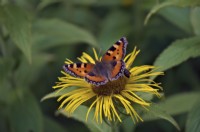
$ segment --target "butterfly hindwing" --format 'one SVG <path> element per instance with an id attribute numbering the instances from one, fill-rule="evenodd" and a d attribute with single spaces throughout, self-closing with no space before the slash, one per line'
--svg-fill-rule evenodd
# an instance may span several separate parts
<path id="1" fill-rule="evenodd" d="M 85 79 L 87 82 L 97 86 L 106 84 L 108 81 L 108 80 L 105 76 L 101 76 L 97 74 L 94 73 L 94 72 L 90 72 L 86 75 Z"/>
<path id="2" fill-rule="evenodd" d="M 113 43 L 112 47 L 110 47 L 104 55 L 103 54 L 102 61 L 111 61 L 115 60 L 113 61 L 118 61 L 123 59 L 126 53 L 126 48 L 128 43 L 125 37 L 123 37 L 114 44 Z"/>
<path id="3" fill-rule="evenodd" d="M 85 63 L 73 63 L 71 64 L 67 64 L 63 66 L 63 68 L 65 71 L 66 72 L 71 75 L 76 77 L 83 78 L 93 69 L 94 65 L 95 64 Z"/>
<path id="4" fill-rule="evenodd" d="M 119 60 L 121 61 L 115 61 L 111 62 L 113 67 L 111 73 L 111 80 L 116 80 L 121 76 L 123 75 L 125 68 L 125 64 L 123 60 Z"/>

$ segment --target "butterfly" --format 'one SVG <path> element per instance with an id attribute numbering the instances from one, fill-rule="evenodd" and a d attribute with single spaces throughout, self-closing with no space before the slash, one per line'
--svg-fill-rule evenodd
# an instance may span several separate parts
<path id="1" fill-rule="evenodd" d="M 102 57 L 102 59 L 94 64 L 90 63 L 77 63 L 67 64 L 63 66 L 64 71 L 69 74 L 75 77 L 82 78 L 83 78 L 89 83 L 93 85 L 98 86 L 106 84 L 107 82 L 116 80 L 120 77 L 124 75 L 129 78 L 130 76 L 130 72 L 126 69 L 125 64 L 125 63 L 123 60 L 126 54 L 126 48 L 128 43 L 126 38 L 124 37 L 122 37 L 122 38 L 113 44 Z"/>

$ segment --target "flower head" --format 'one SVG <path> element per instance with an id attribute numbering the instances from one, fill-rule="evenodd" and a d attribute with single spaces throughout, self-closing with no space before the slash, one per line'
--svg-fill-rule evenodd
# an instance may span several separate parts
<path id="1" fill-rule="evenodd" d="M 136 110 L 134 106 L 138 105 L 144 108 L 148 109 L 148 106 L 150 106 L 150 102 L 147 101 L 140 97 L 138 93 L 144 92 L 145 93 L 150 93 L 154 95 L 160 96 L 159 92 L 158 92 L 161 88 L 158 83 L 157 83 L 152 80 L 148 78 L 152 76 L 162 75 L 164 72 L 156 72 L 154 71 L 156 67 L 148 65 L 139 66 L 131 67 L 136 57 L 140 51 L 135 49 L 129 54 L 125 56 L 124 60 L 126 68 L 130 73 L 130 77 L 128 78 L 124 75 L 120 77 L 116 80 L 107 82 L 106 84 L 98 86 L 90 84 L 81 78 L 74 77 L 62 71 L 63 77 L 58 78 L 59 82 L 53 88 L 61 90 L 72 87 L 76 88 L 62 95 L 57 100 L 62 102 L 59 108 L 64 108 L 69 115 L 73 113 L 77 108 L 85 102 L 91 102 L 88 108 L 88 113 L 87 111 L 86 120 L 90 113 L 91 109 L 94 109 L 94 116 L 97 122 L 101 121 L 105 118 L 110 121 L 117 120 L 122 122 L 120 115 L 122 112 L 126 114 L 131 116 L 134 122 L 143 121 Z M 93 48 L 94 56 L 94 60 L 89 54 L 85 53 L 78 59 L 83 63 L 91 63 L 95 64 L 96 62 L 101 60 L 101 57 L 99 57 Z M 68 64 L 74 63 L 68 59 L 64 63 Z"/>

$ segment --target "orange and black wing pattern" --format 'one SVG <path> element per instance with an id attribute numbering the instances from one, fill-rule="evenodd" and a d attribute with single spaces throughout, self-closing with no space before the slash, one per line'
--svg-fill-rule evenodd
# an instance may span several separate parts
<path id="1" fill-rule="evenodd" d="M 108 79 L 104 76 L 99 75 L 94 73 L 95 72 L 90 72 L 86 75 L 85 80 L 89 83 L 97 86 L 106 84 L 108 81 Z"/>
<path id="2" fill-rule="evenodd" d="M 111 72 L 111 82 L 113 80 L 117 80 L 119 77 L 123 75 L 125 68 L 125 64 L 123 60 L 119 60 L 121 61 L 116 61 L 112 62 L 113 68 Z"/>
<path id="3" fill-rule="evenodd" d="M 64 71 L 69 74 L 75 77 L 84 78 L 85 78 L 86 75 L 93 69 L 94 65 L 95 64 L 85 63 L 73 63 L 71 64 L 67 64 L 63 66 Z"/>
<path id="4" fill-rule="evenodd" d="M 104 55 L 103 54 L 102 61 L 118 61 L 123 59 L 126 53 L 126 48 L 128 43 L 125 37 L 122 37 L 122 38 L 113 44 L 112 47 L 110 47 Z"/>

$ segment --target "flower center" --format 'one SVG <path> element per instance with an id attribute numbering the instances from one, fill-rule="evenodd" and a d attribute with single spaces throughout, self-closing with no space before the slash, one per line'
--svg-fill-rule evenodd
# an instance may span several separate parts
<path id="1" fill-rule="evenodd" d="M 103 85 L 98 86 L 92 85 L 92 88 L 93 92 L 99 95 L 105 95 L 118 94 L 124 89 L 127 81 L 127 78 L 125 76 L 121 76 L 123 77 L 119 77 L 117 80 L 111 81 L 110 81 L 107 83 Z"/>

